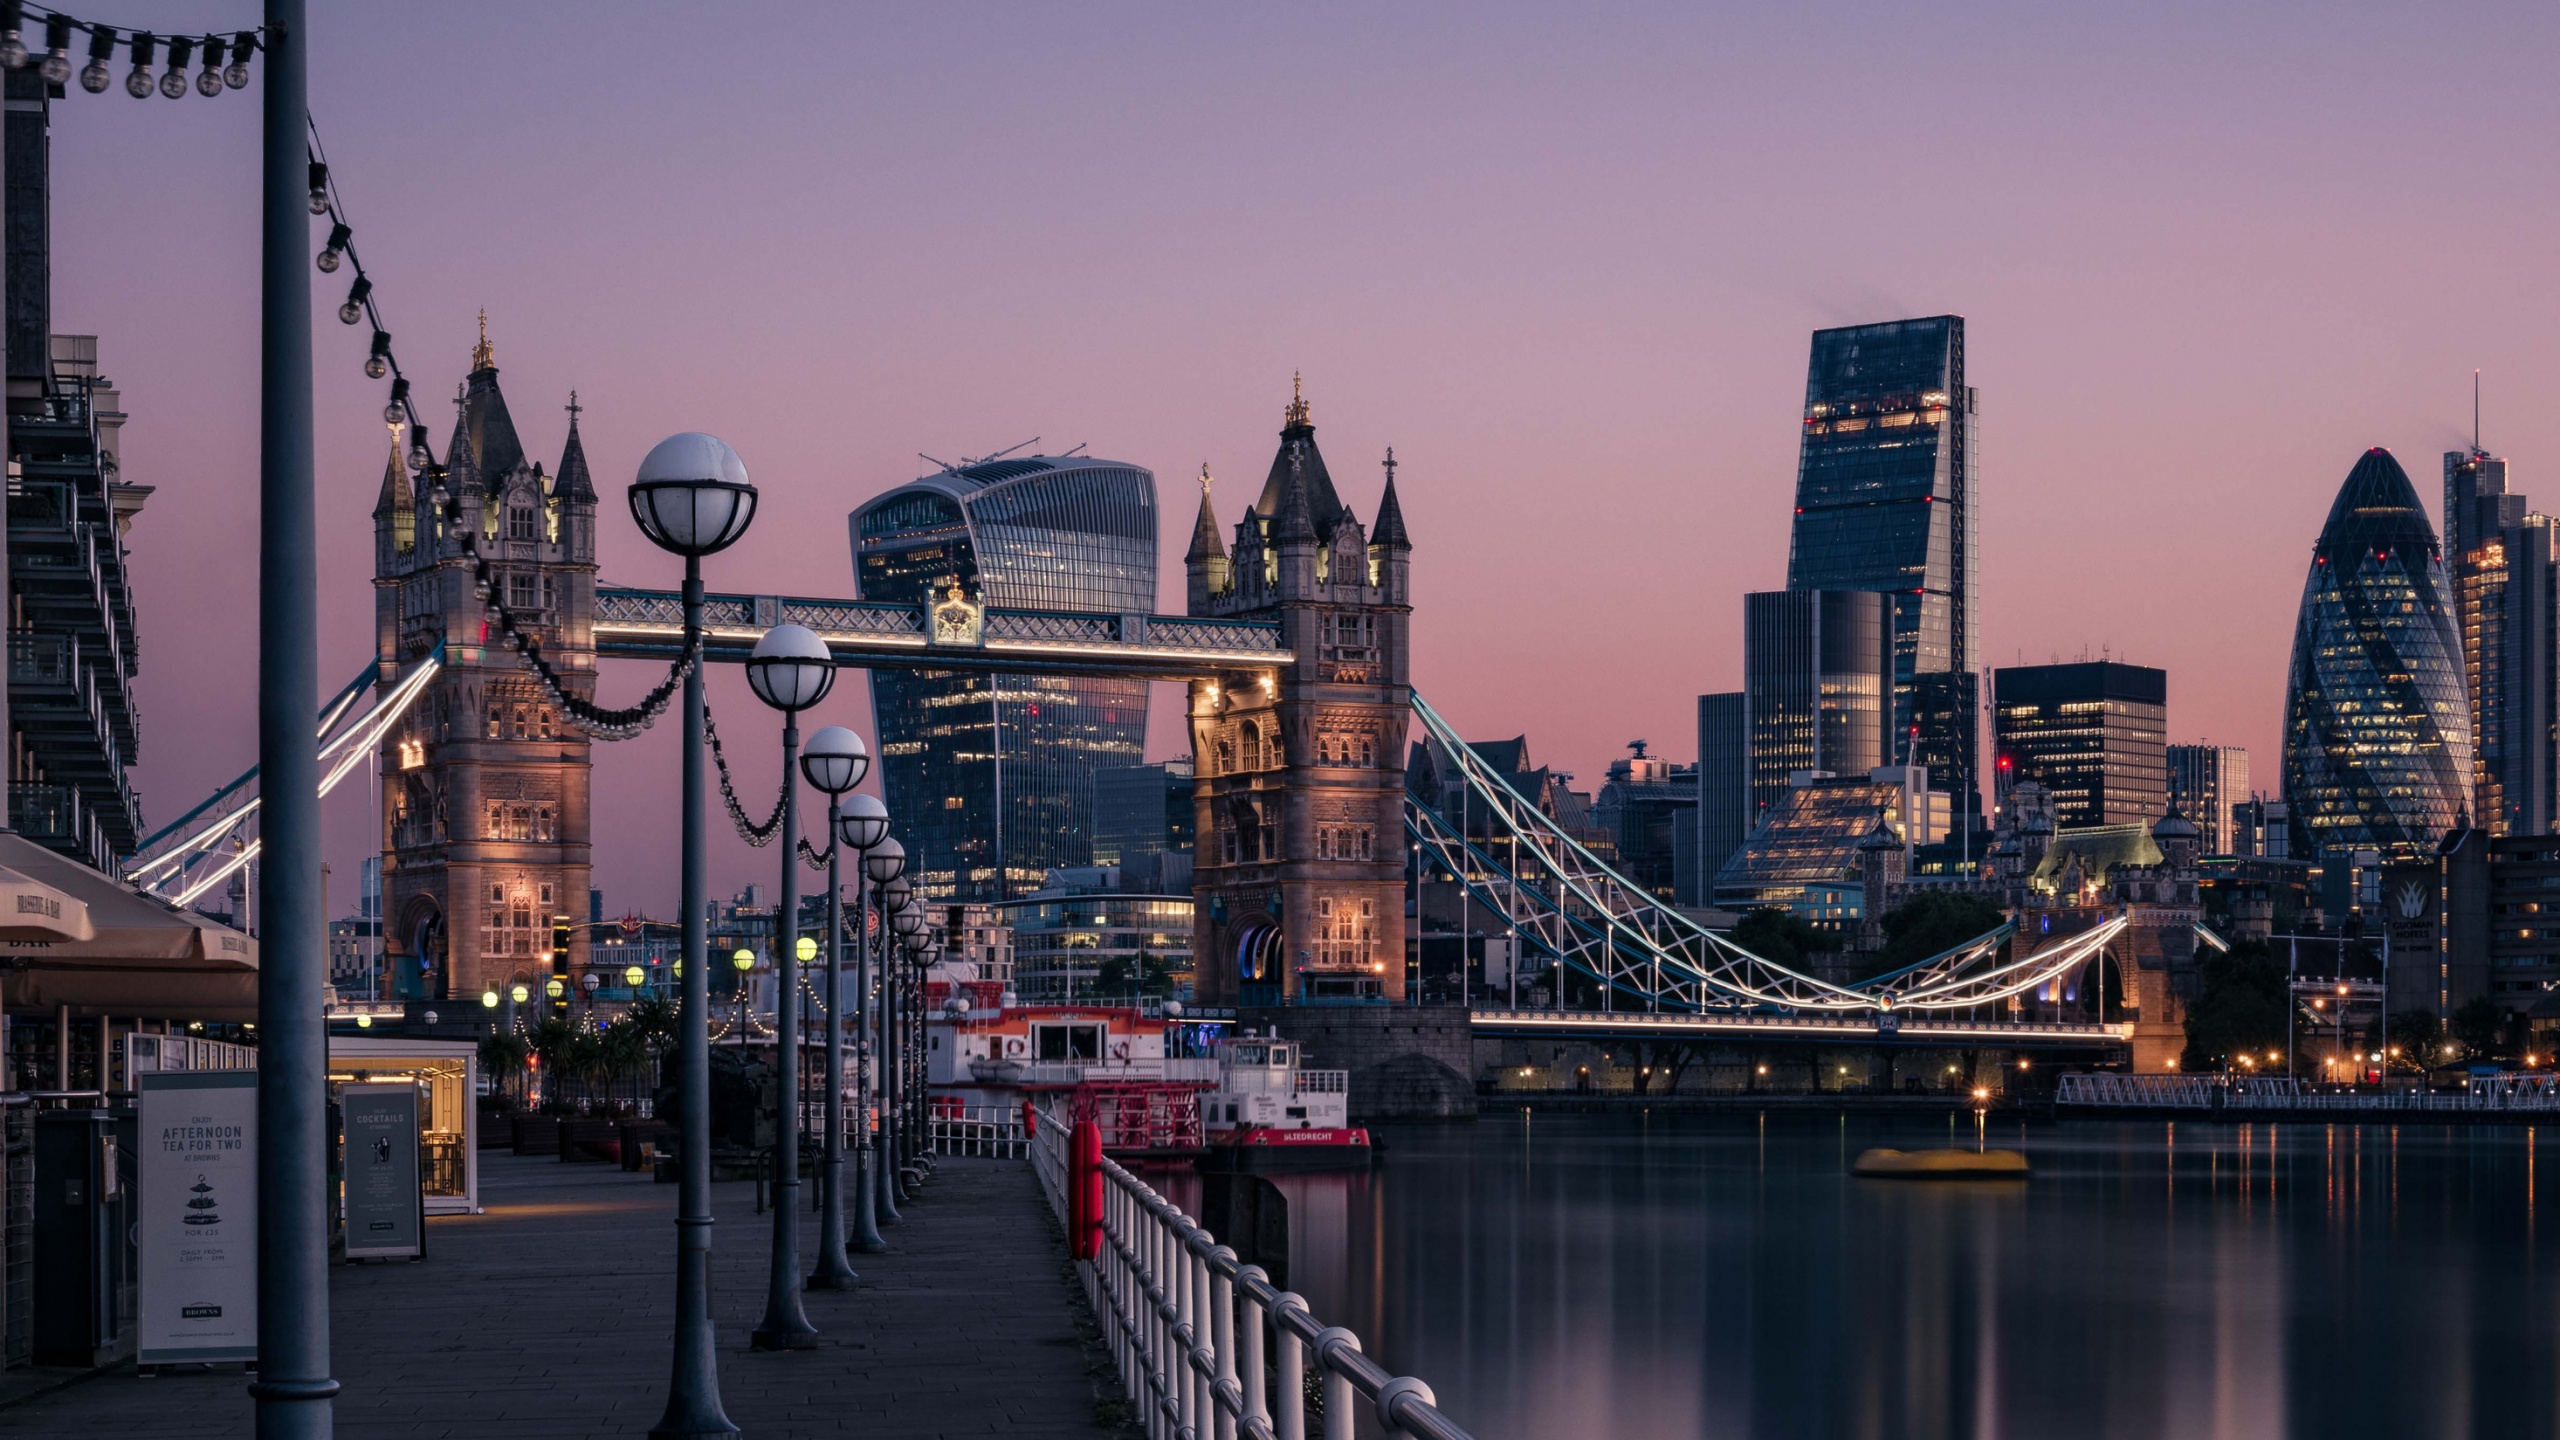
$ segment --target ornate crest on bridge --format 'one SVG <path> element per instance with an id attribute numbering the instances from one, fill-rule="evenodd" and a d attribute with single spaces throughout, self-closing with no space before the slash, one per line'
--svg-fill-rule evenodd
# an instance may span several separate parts
<path id="1" fill-rule="evenodd" d="M 938 647 L 979 647 L 983 639 L 984 605 L 968 596 L 961 582 L 953 580 L 943 597 L 932 602 L 929 608 L 928 643 Z"/>

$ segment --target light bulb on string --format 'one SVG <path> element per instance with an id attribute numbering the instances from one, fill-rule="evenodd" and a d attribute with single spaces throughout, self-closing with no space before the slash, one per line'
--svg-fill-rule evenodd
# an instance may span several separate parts
<path id="1" fill-rule="evenodd" d="M 378 329 L 373 332 L 370 354 L 363 367 L 368 378 L 381 379 L 388 373 L 391 341 L 389 333 Z"/>
<path id="2" fill-rule="evenodd" d="M 88 64 L 80 71 L 80 84 L 89 93 L 104 93 L 112 79 L 109 63 L 112 58 L 117 38 L 117 32 L 111 27 L 101 25 L 93 28 L 88 53 Z"/>
<path id="3" fill-rule="evenodd" d="M 224 83 L 231 89 L 245 88 L 250 75 L 249 58 L 255 49 L 257 42 L 254 32 L 243 31 L 234 37 L 231 47 L 232 60 L 223 73 Z"/>
<path id="4" fill-rule="evenodd" d="M 310 213 L 316 216 L 329 213 L 329 204 L 327 188 L 329 171 L 326 163 L 311 161 L 308 167 Z"/>
<path id="5" fill-rule="evenodd" d="M 169 42 L 169 64 L 162 76 L 159 85 L 160 92 L 165 98 L 180 99 L 186 94 L 189 83 L 186 72 L 192 53 L 193 41 L 185 37 L 173 37 Z"/>
<path id="6" fill-rule="evenodd" d="M 217 36 L 207 36 L 203 41 L 203 67 L 197 77 L 196 86 L 199 94 L 206 98 L 213 98 L 219 95 L 224 87 L 222 63 L 226 42 Z"/>
<path id="7" fill-rule="evenodd" d="M 353 325 L 363 320 L 365 309 L 372 287 L 369 277 L 359 274 L 351 287 L 346 300 L 338 310 L 338 317 L 344 324 Z"/>
<path id="8" fill-rule="evenodd" d="M 155 37 L 149 32 L 136 32 L 131 38 L 130 51 L 133 67 L 126 80 L 126 88 L 130 96 L 137 99 L 147 98 L 156 86 L 150 70 L 156 47 Z"/>
<path id="9" fill-rule="evenodd" d="M 70 22 L 66 17 L 56 15 L 48 17 L 46 24 L 47 53 L 39 67 L 40 74 L 48 86 L 62 86 L 71 78 L 73 68 L 69 55 Z"/>
<path id="10" fill-rule="evenodd" d="M 0 65 L 10 69 L 24 68 L 29 58 L 29 52 L 21 36 L 23 7 L 19 0 L 0 0 Z"/>
<path id="11" fill-rule="evenodd" d="M 409 462 L 413 470 L 423 472 L 432 468 L 434 463 L 433 453 L 423 432 L 423 427 L 419 427 L 412 435 L 412 444 L 409 454 Z"/>
<path id="12" fill-rule="evenodd" d="M 390 399 L 382 413 L 387 424 L 398 424 L 406 417 L 409 381 L 404 377 L 393 380 Z"/>
<path id="13" fill-rule="evenodd" d="M 351 228 L 343 222 L 333 224 L 326 243 L 314 261 L 322 273 L 335 273 L 342 261 L 345 250 L 351 241 Z"/>

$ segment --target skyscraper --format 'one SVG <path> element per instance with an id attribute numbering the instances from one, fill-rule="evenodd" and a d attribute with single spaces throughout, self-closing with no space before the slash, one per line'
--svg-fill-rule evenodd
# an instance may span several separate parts
<path id="1" fill-rule="evenodd" d="M 1894 699 L 1885 763 L 1926 763 L 1936 767 L 1978 753 L 1973 709 L 1944 697 L 1925 709 L 1916 703 L 1915 676 L 1972 672 L 1975 660 L 1972 614 L 1979 556 L 1976 542 L 1977 397 L 1966 383 L 1964 320 L 1948 315 L 1817 331 L 1812 340 L 1787 587 L 1801 590 L 1871 590 L 1891 595 Z M 1924 719 L 1935 729 L 1914 737 L 1914 721 Z M 1970 781 L 1974 766 L 1954 766 Z"/>
<path id="2" fill-rule="evenodd" d="M 1994 718 L 1998 792 L 2029 778 L 2048 789 L 2057 825 L 2081 826 L 2155 820 L 2168 812 L 2165 679 L 2163 670 L 2110 661 L 1999 668 L 1994 674 Z"/>
<path id="3" fill-rule="evenodd" d="M 2204 744 L 2167 746 L 2169 802 L 2199 828 L 2204 854 L 2219 856 L 2239 854 L 2234 811 L 2249 797 L 2248 757 L 2245 748 Z"/>
<path id="4" fill-rule="evenodd" d="M 1742 845 L 1752 826 L 1747 697 L 1743 692 L 1726 692 L 1698 697 L 1699 799 L 1696 817 L 1700 835 L 1694 851 L 1697 871 L 1692 889 L 1703 901 L 1713 877 Z"/>
<path id="5" fill-rule="evenodd" d="M 1803 770 L 1858 776 L 1888 762 L 1884 726 L 1889 709 L 1893 658 L 1890 598 L 1866 590 L 1792 590 L 1748 593 L 1745 598 L 1745 696 L 1750 750 L 1750 823 L 1756 825 L 1790 792 L 1792 775 Z"/>
<path id="6" fill-rule="evenodd" d="M 2551 518 L 2529 513 L 2526 497 L 2507 491 L 2507 461 L 2493 458 L 2475 446 L 2445 453 L 2444 562 L 2461 645 L 2465 687 L 2474 740 L 2470 812 L 2492 835 L 2548 833 L 2560 816 L 2553 734 L 2555 711 L 2555 590 Z"/>
<path id="7" fill-rule="evenodd" d="M 1094 771 L 1140 764 L 1149 702 L 1143 681 L 929 671 L 874 671 L 871 682 L 886 801 L 899 818 L 913 883 L 929 899 L 997 901 L 1035 891 L 1051 868 L 1091 863 Z M 1152 611 L 1156 597 L 1156 521 L 1152 472 L 1137 466 L 1081 457 L 1026 457 L 954 467 L 890 491 L 860 508 L 850 519 L 857 582 L 862 598 L 914 602 L 958 585 L 988 606 L 1116 615 Z"/>
<path id="8" fill-rule="evenodd" d="M 2340 849 L 2373 848 L 2390 857 L 2424 854 L 2470 805 L 2472 741 L 2459 631 L 2432 528 L 2404 471 L 2386 449 L 2373 448 L 2359 459 L 2339 491 L 2313 550 L 2297 624 L 2287 694 L 2283 779 L 2302 860 Z"/>

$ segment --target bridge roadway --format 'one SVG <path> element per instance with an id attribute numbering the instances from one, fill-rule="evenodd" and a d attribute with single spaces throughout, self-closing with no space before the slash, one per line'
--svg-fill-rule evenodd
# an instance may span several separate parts
<path id="1" fill-rule="evenodd" d="M 1278 624 L 1162 615 L 1110 615 L 985 608 L 975 637 L 964 643 L 936 635 L 925 605 L 767 595 L 718 594 L 704 597 L 707 659 L 743 662 L 764 630 L 779 623 L 799 623 L 821 636 L 839 662 L 855 667 L 1017 672 L 1176 681 L 1239 672 L 1270 671 L 1294 663 Z M 603 658 L 671 658 L 683 647 L 680 592 L 598 586 L 593 641 Z"/>
<path id="2" fill-rule="evenodd" d="M 482 1216 L 429 1217 L 424 1261 L 333 1266 L 329 1274 L 338 1440 L 544 1440 L 644 1436 L 664 1408 L 671 1326 L 676 1188 L 615 1167 L 482 1152 Z M 755 1213 L 750 1181 L 714 1185 L 713 1308 L 722 1394 L 729 1417 L 758 1440 L 844 1436 L 872 1440 L 1107 1440 L 1120 1393 L 1029 1164 L 948 1157 L 887 1238 L 895 1253 L 853 1257 L 865 1284 L 851 1292 L 808 1292 L 803 1302 L 822 1339 L 814 1352 L 753 1352 L 747 1338 L 764 1305 L 772 1215 Z M 0 1371 L 0 1436 L 30 1440 L 238 1440 L 251 1434 L 251 1403 L 237 1367 L 138 1378 L 129 1362 L 98 1373 Z M 816 1219 L 803 1205 L 802 1257 L 816 1254 Z"/>
<path id="3" fill-rule="evenodd" d="M 1983 1021 L 1896 1015 L 1888 1025 L 1871 1015 L 1848 1017 L 1754 1013 L 1715 1014 L 1583 1011 L 1547 1009 L 1473 1009 L 1470 1016 L 1474 1034 L 1481 1037 L 1552 1036 L 1595 1040 L 1694 1039 L 1836 1044 L 1869 1047 L 1885 1044 L 1919 1047 L 1949 1045 L 2051 1050 L 2119 1047 L 2130 1043 L 2134 1026 L 2124 1023 L 2090 1023 Z"/>

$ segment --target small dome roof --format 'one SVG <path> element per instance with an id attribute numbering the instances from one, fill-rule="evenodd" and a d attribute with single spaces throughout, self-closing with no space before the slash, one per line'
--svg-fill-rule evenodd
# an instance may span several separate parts
<path id="1" fill-rule="evenodd" d="M 2171 839 L 2200 840 L 2202 836 L 2200 828 L 2188 820 L 2173 807 L 2167 815 L 2153 825 L 2150 833 L 2157 842 Z"/>

